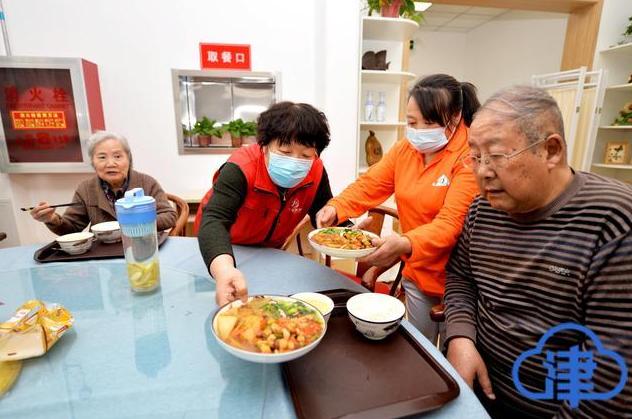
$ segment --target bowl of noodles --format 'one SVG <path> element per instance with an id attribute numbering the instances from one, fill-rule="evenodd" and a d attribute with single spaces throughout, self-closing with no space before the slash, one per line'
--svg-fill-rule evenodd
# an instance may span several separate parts
<path id="1" fill-rule="evenodd" d="M 291 297 L 263 295 L 249 297 L 247 303 L 238 300 L 223 306 L 214 315 L 212 321 L 212 333 L 223 348 L 234 356 L 248 361 L 260 363 L 278 363 L 290 361 L 308 353 L 320 343 L 326 331 L 326 322 L 318 309 L 308 303 Z"/>
<path id="2" fill-rule="evenodd" d="M 373 233 L 367 231 L 342 227 L 329 227 L 314 230 L 308 234 L 308 240 L 312 247 L 323 254 L 340 258 L 360 258 L 368 255 L 375 251 L 376 247 L 372 244 L 371 240 L 380 237 Z"/>

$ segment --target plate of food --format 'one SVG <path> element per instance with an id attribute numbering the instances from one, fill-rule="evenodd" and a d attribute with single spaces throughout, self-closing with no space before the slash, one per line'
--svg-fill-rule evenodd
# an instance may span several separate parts
<path id="1" fill-rule="evenodd" d="M 329 227 L 315 230 L 309 233 L 308 238 L 311 245 L 318 251 L 329 256 L 343 258 L 360 258 L 368 255 L 375 251 L 376 247 L 372 243 L 372 239 L 379 238 L 377 234 L 362 230 L 343 227 Z"/>
<path id="2" fill-rule="evenodd" d="M 308 303 L 292 297 L 264 295 L 249 296 L 246 304 L 239 300 L 224 305 L 214 315 L 212 321 L 212 333 L 223 348 L 234 356 L 248 361 L 260 363 L 278 363 L 290 361 L 306 354 L 316 347 L 326 333 L 326 322 L 318 309 Z"/>

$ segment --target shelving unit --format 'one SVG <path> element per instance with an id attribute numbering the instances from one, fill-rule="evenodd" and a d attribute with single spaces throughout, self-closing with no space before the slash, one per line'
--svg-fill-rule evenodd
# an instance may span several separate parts
<path id="1" fill-rule="evenodd" d="M 603 50 L 599 52 L 603 67 L 606 72 L 606 84 L 601 111 L 599 125 L 595 138 L 589 150 L 591 157 L 591 171 L 632 183 L 632 160 L 623 164 L 604 164 L 606 147 L 609 142 L 627 142 L 632 149 L 632 126 L 612 126 L 613 122 L 625 104 L 632 101 L 632 83 L 628 83 L 632 70 L 632 42 Z"/>
<path id="2" fill-rule="evenodd" d="M 361 31 L 362 48 L 359 62 L 361 63 L 364 52 L 386 50 L 386 61 L 390 63 L 388 70 L 360 70 L 360 80 L 358 104 L 358 127 L 356 172 L 359 176 L 368 170 L 366 159 L 365 142 L 369 134 L 369 130 L 374 131 L 385 153 L 404 135 L 406 123 L 405 118 L 407 93 L 411 82 L 415 81 L 416 75 L 407 71 L 409 50 L 408 46 L 413 34 L 419 27 L 417 23 L 408 19 L 376 17 L 362 17 Z M 365 117 L 365 103 L 367 99 L 368 92 L 373 92 L 373 104 L 377 106 L 380 92 L 384 93 L 386 107 L 384 121 L 367 121 Z"/>
<path id="3" fill-rule="evenodd" d="M 630 126 L 600 126 L 599 128 L 603 130 L 630 130 L 632 129 L 632 125 Z"/>

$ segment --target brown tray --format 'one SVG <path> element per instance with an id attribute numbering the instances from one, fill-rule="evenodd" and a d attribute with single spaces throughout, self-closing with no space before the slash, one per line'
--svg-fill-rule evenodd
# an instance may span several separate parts
<path id="1" fill-rule="evenodd" d="M 37 250 L 34 254 L 34 260 L 41 263 L 73 261 L 124 257 L 123 248 L 121 242 L 107 244 L 97 240 L 88 252 L 78 255 L 71 255 L 57 249 L 58 243 L 54 241 Z M 166 240 L 168 236 L 168 231 L 163 231 L 158 233 L 158 245 L 161 246 Z"/>
<path id="2" fill-rule="evenodd" d="M 322 291 L 335 301 L 335 307 L 328 324 L 326 335 L 318 346 L 306 355 L 283 365 L 284 376 L 289 386 L 297 416 L 301 418 L 390 418 L 414 415 L 439 408 L 459 395 L 459 388 L 456 382 L 438 362 L 434 360 L 403 326 L 382 341 L 370 341 L 356 331 L 346 312 L 346 301 L 357 292 L 345 290 Z"/>

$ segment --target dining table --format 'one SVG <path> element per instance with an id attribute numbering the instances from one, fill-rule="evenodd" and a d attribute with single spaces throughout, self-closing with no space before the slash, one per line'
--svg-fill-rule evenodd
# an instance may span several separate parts
<path id="1" fill-rule="evenodd" d="M 196 237 L 170 237 L 159 249 L 161 287 L 154 293 L 138 294 L 130 290 L 124 258 L 45 263 L 37 263 L 32 257 L 41 244 L 0 249 L 0 322 L 9 319 L 23 302 L 34 299 L 65 306 L 75 318 L 74 326 L 43 356 L 24 360 L 21 373 L 15 384 L 0 400 L 0 418 L 222 418 L 295 418 L 296 414 L 290 391 L 283 377 L 281 365 L 254 363 L 237 358 L 221 348 L 211 332 L 210 323 L 217 306 L 215 300 L 215 285 L 201 257 Z M 236 263 L 247 279 L 249 294 L 291 295 L 298 292 L 343 289 L 367 291 L 336 271 L 306 258 L 275 249 L 234 245 Z M 459 376 L 439 350 L 407 321 L 401 324 L 456 381 L 459 387 L 459 395 L 439 409 L 420 415 L 425 418 L 485 418 L 489 417 L 473 392 Z"/>

